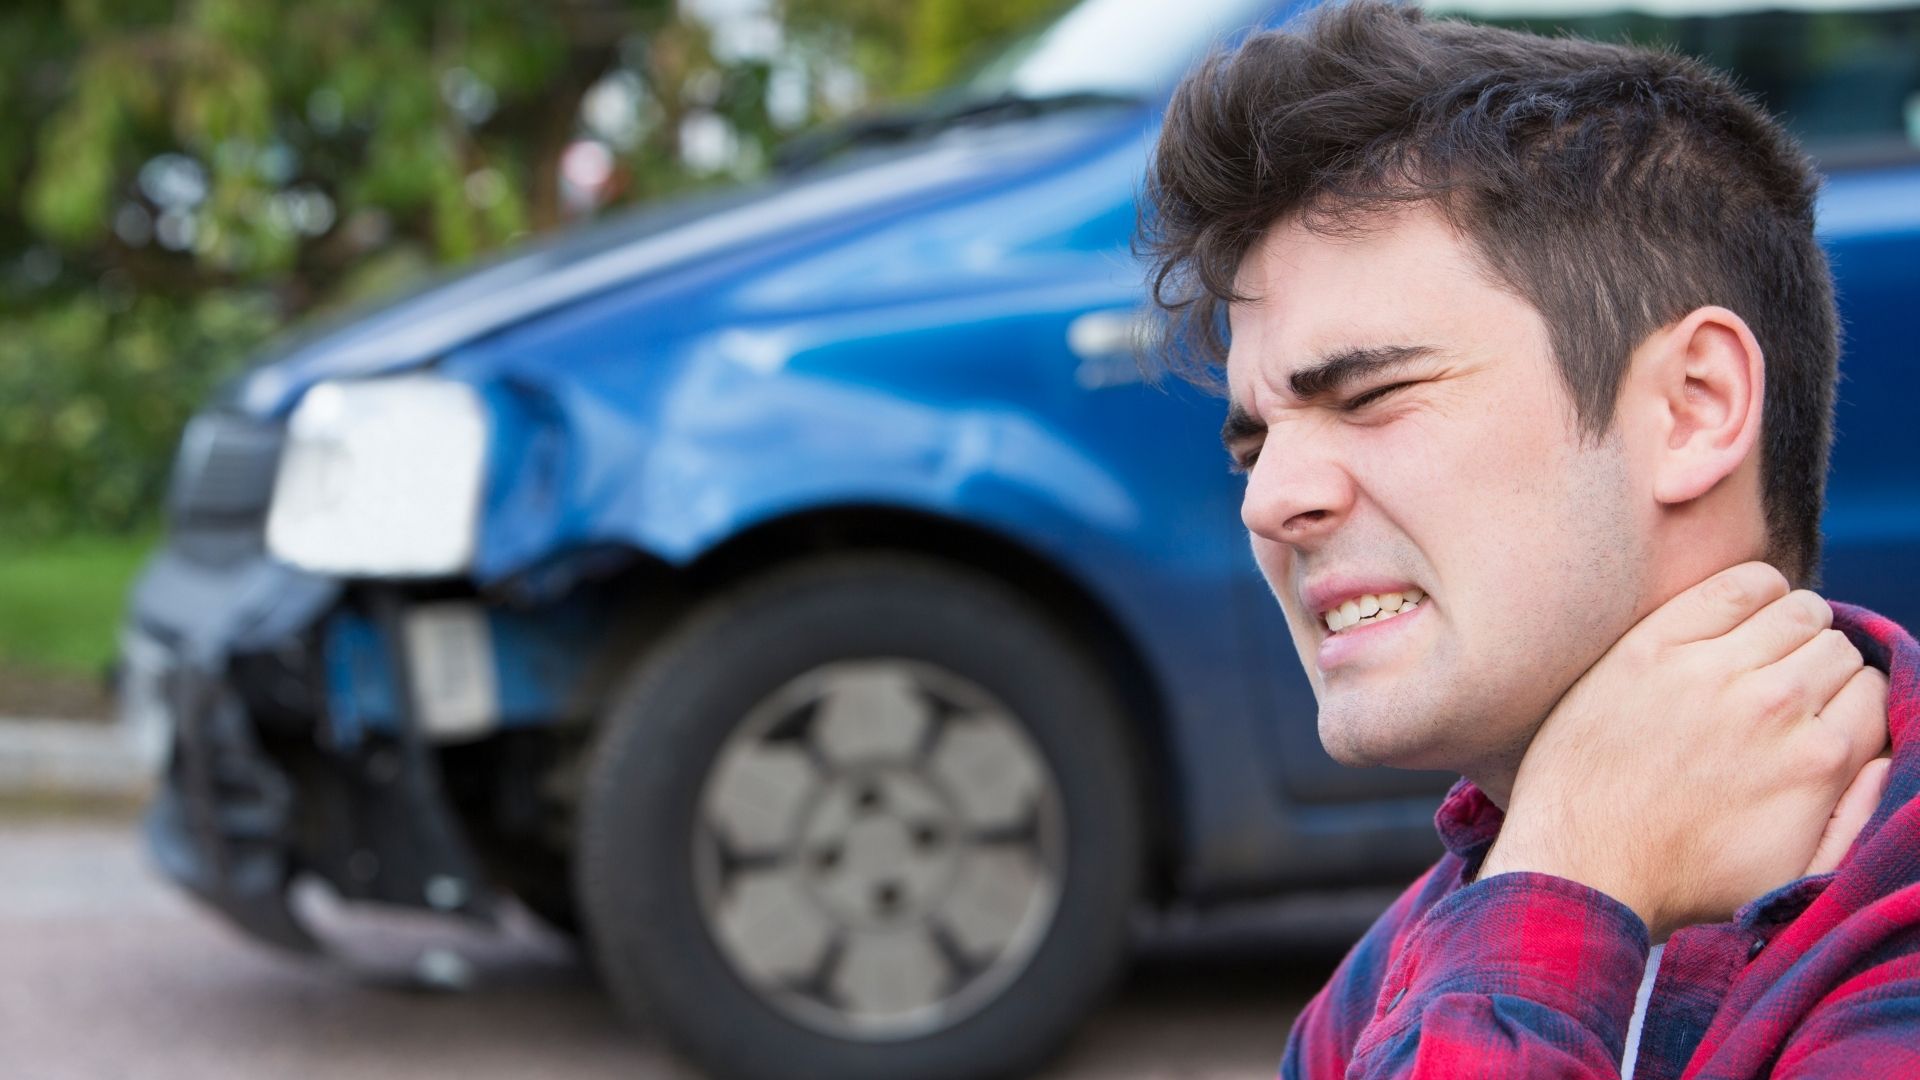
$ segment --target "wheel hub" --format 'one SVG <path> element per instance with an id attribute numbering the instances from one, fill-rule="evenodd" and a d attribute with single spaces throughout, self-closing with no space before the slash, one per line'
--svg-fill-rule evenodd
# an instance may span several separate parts
<path id="1" fill-rule="evenodd" d="M 907 768 L 882 768 L 829 779 L 823 786 L 823 794 L 802 820 L 800 848 L 809 867 L 803 877 L 808 893 L 835 921 L 851 929 L 897 926 L 923 920 L 952 884 L 965 848 L 955 841 L 960 827 L 956 811 L 924 775 Z"/>
<path id="2" fill-rule="evenodd" d="M 723 746 L 707 780 L 694 842 L 696 892 L 713 938 L 736 973 L 770 1004 L 797 1021 L 837 1036 L 870 1039 L 909 1038 L 948 1026 L 983 1005 L 1025 968 L 1054 914 L 1065 860 L 1063 814 L 1053 773 L 1019 721 L 983 688 L 930 664 L 903 659 L 830 663 L 794 679 L 749 712 Z"/>

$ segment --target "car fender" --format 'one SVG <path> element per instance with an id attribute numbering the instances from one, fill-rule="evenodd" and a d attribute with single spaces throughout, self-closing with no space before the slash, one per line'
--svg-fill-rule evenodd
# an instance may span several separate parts
<path id="1" fill-rule="evenodd" d="M 579 552 L 631 551 L 671 567 L 688 567 L 733 538 L 780 519 L 836 508 L 863 507 L 907 511 L 993 533 L 1044 561 L 1093 599 L 1138 653 L 1165 709 L 1160 768 L 1177 794 L 1183 887 L 1244 880 L 1271 873 L 1287 843 L 1272 777 L 1263 761 L 1245 637 L 1235 629 L 1246 551 L 1233 523 L 1231 486 L 1223 483 L 1217 523 L 1174 512 L 1192 499 L 1179 478 L 1225 474 L 1209 437 L 1218 404 L 1121 381 L 1089 390 L 1066 343 L 1070 327 L 1086 313 L 1122 310 L 1131 294 L 1082 288 L 1074 292 L 946 301 L 834 318 L 831 326 L 792 322 L 702 333 L 641 360 L 555 368 L 472 359 L 445 366 L 448 373 L 479 379 L 495 414 L 495 461 L 474 577 L 493 586 Z M 1193 431 L 1162 430 L 1170 416 Z M 575 340 L 569 355 L 592 353 Z"/>
<path id="2" fill-rule="evenodd" d="M 1053 548 L 1079 548 L 1136 530 L 1143 510 L 1123 479 L 1063 431 L 1033 413 L 1003 402 L 960 403 L 907 397 L 890 388 L 794 372 L 771 378 L 741 363 L 694 363 L 653 408 L 639 411 L 583 378 L 507 379 L 485 389 L 496 417 L 493 479 L 474 571 L 481 585 L 496 583 L 560 552 L 613 545 L 630 547 L 670 565 L 685 566 L 727 539 L 766 521 L 826 506 L 878 505 L 971 521 Z M 735 351 L 751 347 L 734 338 L 707 346 Z"/>

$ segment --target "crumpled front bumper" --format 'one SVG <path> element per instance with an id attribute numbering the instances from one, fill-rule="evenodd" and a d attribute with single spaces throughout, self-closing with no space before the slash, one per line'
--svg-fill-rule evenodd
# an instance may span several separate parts
<path id="1" fill-rule="evenodd" d="M 346 899 L 375 900 L 485 917 L 494 903 L 440 784 L 435 758 L 409 722 L 404 707 L 390 736 L 342 748 L 328 746 L 323 692 L 303 697 L 313 712 L 286 706 L 284 685 L 265 689 L 250 675 L 271 668 L 282 685 L 291 679 L 275 660 L 318 648 L 318 625 L 342 603 L 356 603 L 376 618 L 397 617 L 399 599 L 374 592 L 354 597 L 337 581 L 301 573 L 257 553 L 216 566 L 168 549 L 150 562 L 134 591 L 130 611 L 121 677 L 127 719 L 161 750 L 163 767 L 143 828 L 150 851 L 164 872 L 253 936 L 291 950 L 317 953 L 323 946 L 289 905 L 289 887 L 304 874 L 320 878 Z M 389 658 L 394 677 L 407 669 L 398 651 Z"/>
<path id="2" fill-rule="evenodd" d="M 215 675 L 181 666 L 168 676 L 168 699 L 177 728 L 165 775 L 142 825 L 149 848 L 162 871 L 251 934 L 280 947 L 306 952 L 319 952 L 318 944 L 287 904 L 287 888 L 292 879 L 290 831 L 294 793 L 289 778 L 262 754 L 230 692 Z"/>

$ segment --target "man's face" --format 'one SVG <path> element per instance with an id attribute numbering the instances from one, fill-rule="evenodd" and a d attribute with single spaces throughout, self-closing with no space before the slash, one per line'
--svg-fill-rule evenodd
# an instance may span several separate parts
<path id="1" fill-rule="evenodd" d="M 1466 773 L 1512 769 L 1553 702 L 1633 623 L 1646 583 L 1652 508 L 1618 437 L 1583 443 L 1538 311 L 1485 277 L 1467 244 L 1429 209 L 1386 216 L 1360 236 L 1323 237 L 1292 223 L 1278 225 L 1242 262 L 1238 291 L 1255 299 L 1231 305 L 1228 377 L 1234 413 L 1224 434 L 1236 460 L 1254 457 L 1241 510 L 1257 562 L 1283 608 L 1319 702 L 1319 735 L 1330 754 L 1345 764 L 1455 769 Z M 1331 630 L 1327 613 L 1350 600 L 1349 618 L 1372 608 L 1382 593 L 1425 596 L 1404 611 Z"/>

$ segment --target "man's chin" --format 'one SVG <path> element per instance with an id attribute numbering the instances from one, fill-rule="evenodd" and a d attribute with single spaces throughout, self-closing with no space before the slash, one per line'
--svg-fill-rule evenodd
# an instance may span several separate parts
<path id="1" fill-rule="evenodd" d="M 1389 763 L 1377 759 L 1370 754 L 1359 751 L 1347 743 L 1330 741 L 1323 735 L 1321 744 L 1328 754 L 1337 764 L 1351 768 L 1368 768 L 1381 766 Z"/>
<path id="2" fill-rule="evenodd" d="M 1432 769 L 1449 767 L 1444 763 L 1452 758 L 1438 742 L 1434 728 L 1422 718 L 1396 716 L 1376 710 L 1365 712 L 1350 708 L 1330 708 L 1323 701 L 1318 720 L 1318 733 L 1323 747 L 1331 758 L 1341 765 L 1355 768 L 1386 767 L 1409 769 Z"/>

